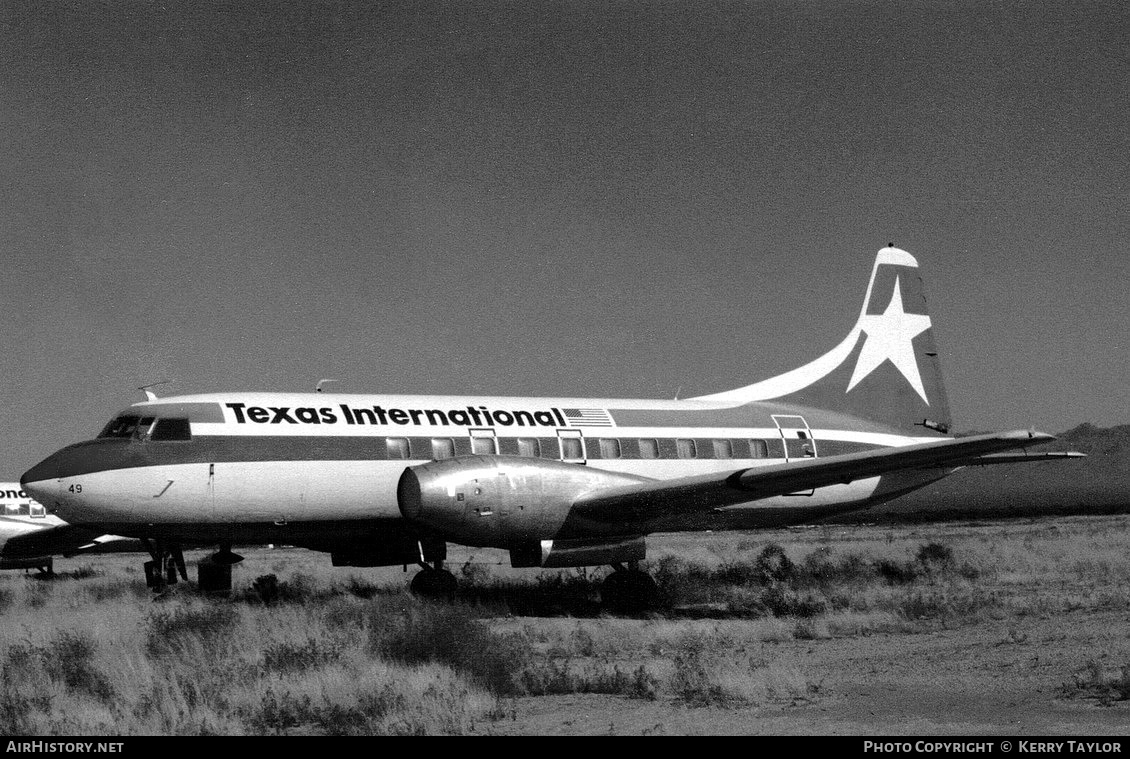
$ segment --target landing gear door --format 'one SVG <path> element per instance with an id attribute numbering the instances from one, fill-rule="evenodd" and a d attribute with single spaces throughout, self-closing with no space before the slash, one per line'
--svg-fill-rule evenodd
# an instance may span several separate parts
<path id="1" fill-rule="evenodd" d="M 786 461 L 794 461 L 818 457 L 817 445 L 807 421 L 801 415 L 773 415 L 772 418 L 781 435 Z M 814 489 L 787 494 L 809 496 L 814 493 Z"/>

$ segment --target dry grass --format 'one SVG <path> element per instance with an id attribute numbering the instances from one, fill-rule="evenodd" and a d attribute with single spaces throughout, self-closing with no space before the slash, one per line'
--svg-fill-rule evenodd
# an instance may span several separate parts
<path id="1" fill-rule="evenodd" d="M 460 599 L 453 605 L 424 604 L 404 592 L 405 578 L 397 569 L 342 573 L 317 554 L 294 550 L 251 550 L 237 572 L 243 585 L 227 599 L 200 597 L 184 585 L 155 601 L 144 587 L 138 555 L 92 556 L 48 581 L 10 572 L 0 576 L 0 731 L 10 734 L 463 734 L 488 731 L 514 714 L 511 698 L 567 693 L 602 693 L 624 698 L 718 707 L 800 703 L 823 698 L 822 686 L 796 667 L 778 662 L 773 649 L 783 642 L 881 634 L 901 635 L 1005 619 L 1012 632 L 1000 645 L 1026 646 L 1025 619 L 1072 612 L 1125 607 L 1130 600 L 1126 517 L 991 525 L 940 525 L 932 529 L 850 527 L 774 532 L 757 541 L 750 535 L 686 535 L 659 538 L 651 566 L 669 602 L 661 612 L 640 618 L 608 617 L 594 605 L 603 571 L 519 572 L 500 565 L 487 552 L 465 552 Z M 1126 667 L 1080 662 L 1077 680 L 1063 685 L 1065 697 L 1111 701 L 1126 699 Z M 252 580 L 270 573 L 279 580 L 270 604 L 251 588 Z"/>

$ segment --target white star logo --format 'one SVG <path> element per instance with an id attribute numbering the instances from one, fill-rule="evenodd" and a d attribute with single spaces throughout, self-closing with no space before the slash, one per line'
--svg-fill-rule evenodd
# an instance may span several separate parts
<path id="1" fill-rule="evenodd" d="M 912 339 L 931 326 L 930 318 L 925 315 L 904 313 L 899 280 L 897 276 L 890 302 L 882 315 L 862 315 L 858 325 L 867 336 L 846 392 L 851 391 L 857 384 L 888 359 L 897 368 L 925 402 L 929 404 L 922 382 L 912 343 Z"/>

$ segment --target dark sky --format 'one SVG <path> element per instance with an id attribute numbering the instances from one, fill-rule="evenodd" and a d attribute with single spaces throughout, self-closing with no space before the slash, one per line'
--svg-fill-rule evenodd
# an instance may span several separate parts
<path id="1" fill-rule="evenodd" d="M 173 378 L 162 393 L 256 390 L 304 391 L 330 376 L 335 391 L 670 398 L 730 389 L 791 369 L 839 343 L 858 313 L 875 251 L 893 241 L 921 263 L 957 425 L 961 429 L 1038 427 L 1056 433 L 1083 422 L 1129 423 L 1130 13 L 1118 2 L 205 2 L 9 2 L 0 3 L 0 275 L 3 279 L 3 440 L 0 479 L 12 478 L 59 446 L 91 436 L 119 408 L 142 398 L 138 385 Z"/>

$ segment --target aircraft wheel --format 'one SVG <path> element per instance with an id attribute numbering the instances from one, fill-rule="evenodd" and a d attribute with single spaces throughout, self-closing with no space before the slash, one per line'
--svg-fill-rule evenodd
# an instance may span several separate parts
<path id="1" fill-rule="evenodd" d="M 419 597 L 437 600 L 445 600 L 450 601 L 454 599 L 457 586 L 457 581 L 452 573 L 442 569 L 424 568 L 413 577 L 410 584 L 410 591 Z"/>
<path id="2" fill-rule="evenodd" d="M 645 572 L 637 570 L 617 570 L 607 577 L 601 585 L 601 605 L 615 613 L 635 614 L 654 610 L 660 606 L 660 592 L 653 578 Z"/>

